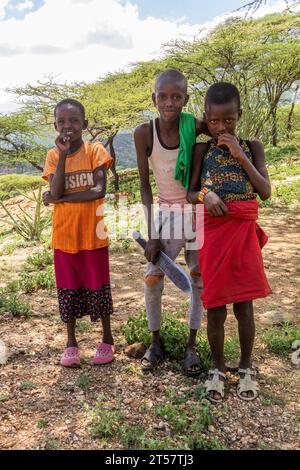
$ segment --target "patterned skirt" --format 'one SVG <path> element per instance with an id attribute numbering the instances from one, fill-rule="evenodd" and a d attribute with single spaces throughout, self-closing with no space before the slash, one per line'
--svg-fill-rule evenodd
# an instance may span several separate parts
<path id="1" fill-rule="evenodd" d="M 96 250 L 84 250 L 74 254 L 61 251 L 62 250 L 54 249 L 54 261 L 60 316 L 63 322 L 67 322 L 73 318 L 80 318 L 86 315 L 90 315 L 91 321 L 94 322 L 105 316 L 112 314 L 113 310 L 109 273 L 109 265 L 108 248 L 104 247 Z"/>

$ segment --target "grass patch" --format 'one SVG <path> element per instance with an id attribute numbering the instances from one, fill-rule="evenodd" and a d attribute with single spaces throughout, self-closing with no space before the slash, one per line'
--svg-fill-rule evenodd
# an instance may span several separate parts
<path id="1" fill-rule="evenodd" d="M 0 294 L 0 313 L 11 313 L 13 316 L 18 317 L 20 316 L 29 317 L 31 313 L 31 305 L 27 302 L 22 300 L 20 296 L 15 293 L 7 292 L 4 290 Z"/>
<path id="2" fill-rule="evenodd" d="M 46 418 L 42 418 L 38 420 L 38 424 L 37 422 L 39 428 L 43 428 L 47 426 L 48 424 L 48 420 Z"/>
<path id="3" fill-rule="evenodd" d="M 262 336 L 263 340 L 267 346 L 270 352 L 274 353 L 280 356 L 287 357 L 290 352 L 292 352 L 291 347 L 292 343 L 296 340 L 300 340 L 300 327 L 298 327 L 292 323 L 287 322 L 281 327 L 275 326 L 267 330 Z"/>
<path id="4" fill-rule="evenodd" d="M 50 292 L 55 286 L 54 266 L 48 266 L 44 271 L 29 272 L 25 270 L 21 272 L 19 278 L 20 288 L 26 293 L 30 293 L 35 291 L 39 289 L 46 289 Z"/>
<path id="5" fill-rule="evenodd" d="M 50 265 L 53 265 L 53 252 L 50 250 L 46 248 L 34 255 L 27 258 L 26 262 L 29 266 L 33 267 L 37 270 L 38 269 L 43 269 Z"/>
<path id="6" fill-rule="evenodd" d="M 116 430 L 120 428 L 124 420 L 124 417 L 122 413 L 110 408 L 108 402 L 107 398 L 103 395 L 99 395 L 95 406 L 92 410 L 88 410 L 91 418 L 90 430 L 92 437 L 97 438 L 104 439 L 115 436 Z"/>
<path id="7" fill-rule="evenodd" d="M 60 442 L 59 439 L 52 437 L 47 437 L 45 441 L 45 449 L 48 450 L 58 450 L 60 446 Z"/>
<path id="8" fill-rule="evenodd" d="M 79 387 L 85 390 L 87 390 L 90 386 L 90 379 L 87 375 L 83 374 L 75 380 L 74 385 Z"/>
<path id="9" fill-rule="evenodd" d="M 300 158 L 300 149 L 297 145 L 289 144 L 287 145 L 275 147 L 271 146 L 270 145 L 265 147 L 266 160 L 268 164 L 273 165 L 277 165 L 284 162 L 290 162 L 295 156 L 299 156 Z"/>
<path id="10" fill-rule="evenodd" d="M 291 204 L 293 202 L 299 202 L 300 200 L 300 180 L 296 180 L 285 184 L 281 184 L 273 188 L 273 195 L 280 200 L 281 203 L 287 205 Z"/>
<path id="11" fill-rule="evenodd" d="M 262 401 L 262 406 L 266 406 L 277 405 L 281 407 L 283 407 L 286 405 L 287 401 L 284 397 L 273 394 L 263 392 L 262 394 L 262 398 L 261 403 Z"/>
<path id="12" fill-rule="evenodd" d="M 23 381 L 25 382 L 21 382 L 20 386 L 20 390 L 32 390 L 37 388 L 38 386 L 34 383 L 30 381 Z"/>
<path id="13" fill-rule="evenodd" d="M 80 321 L 77 321 L 76 324 L 76 331 L 82 333 L 88 332 L 91 331 L 91 327 L 92 329 L 90 322 L 86 320 L 80 319 Z"/>

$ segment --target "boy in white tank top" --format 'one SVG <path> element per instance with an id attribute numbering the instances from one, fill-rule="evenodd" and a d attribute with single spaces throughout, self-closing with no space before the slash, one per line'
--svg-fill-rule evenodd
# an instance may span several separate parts
<path id="1" fill-rule="evenodd" d="M 163 344 L 160 335 L 161 311 L 161 300 L 164 284 L 164 274 L 155 263 L 159 250 L 163 250 L 174 261 L 183 247 L 185 259 L 190 272 L 192 287 L 189 312 L 189 321 L 190 333 L 185 353 L 183 370 L 186 375 L 193 376 L 198 375 L 201 371 L 201 364 L 195 349 L 197 329 L 199 329 L 203 313 L 200 297 L 202 288 L 202 284 L 198 266 L 198 253 L 196 248 L 189 249 L 189 242 L 193 241 L 194 236 L 192 224 L 192 206 L 186 201 L 187 191 L 181 183 L 174 178 L 180 142 L 179 125 L 180 117 L 183 107 L 188 103 L 187 86 L 187 80 L 181 72 L 175 69 L 169 69 L 159 75 L 156 80 L 155 91 L 152 95 L 153 101 L 159 112 L 159 118 L 149 123 L 144 123 L 135 129 L 134 135 L 140 179 L 142 202 L 147 213 L 148 240 L 145 251 L 145 255 L 148 260 L 145 281 L 145 300 L 149 329 L 152 333 L 152 343 L 142 359 L 142 366 L 144 370 L 154 369 L 164 358 Z M 149 175 L 149 165 L 153 171 L 158 190 L 160 230 L 159 237 L 155 230 L 153 220 L 153 198 Z M 195 131 L 196 135 L 207 131 L 206 125 L 195 118 Z"/>

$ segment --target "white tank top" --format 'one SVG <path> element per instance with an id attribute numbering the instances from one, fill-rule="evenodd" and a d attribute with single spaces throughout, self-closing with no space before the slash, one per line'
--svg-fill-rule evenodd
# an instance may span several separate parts
<path id="1" fill-rule="evenodd" d="M 162 145 L 160 141 L 157 133 L 155 120 L 153 120 L 153 145 L 152 152 L 149 158 L 150 166 L 153 171 L 157 186 L 158 192 L 159 206 L 165 206 L 176 205 L 182 207 L 188 203 L 186 198 L 187 194 L 187 190 L 182 185 L 179 181 L 175 180 L 175 171 L 179 148 L 169 149 Z"/>

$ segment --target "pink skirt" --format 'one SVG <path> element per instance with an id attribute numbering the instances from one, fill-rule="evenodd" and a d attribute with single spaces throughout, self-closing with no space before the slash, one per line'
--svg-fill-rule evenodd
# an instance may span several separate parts
<path id="1" fill-rule="evenodd" d="M 113 309 L 110 284 L 108 248 L 106 247 L 93 250 L 84 250 L 74 254 L 61 251 L 62 250 L 54 249 L 54 263 L 60 313 L 62 321 L 67 322 L 73 318 L 80 318 L 85 315 L 90 315 L 92 321 L 96 321 L 112 313 Z"/>

